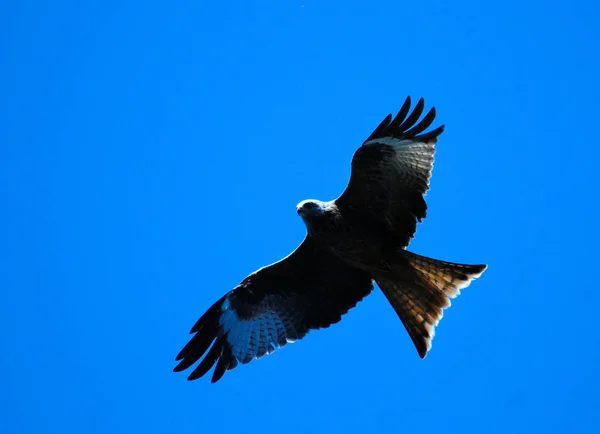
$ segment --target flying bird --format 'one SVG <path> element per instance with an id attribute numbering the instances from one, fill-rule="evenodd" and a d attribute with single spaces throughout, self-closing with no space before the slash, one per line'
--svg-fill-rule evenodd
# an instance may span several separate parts
<path id="1" fill-rule="evenodd" d="M 415 254 L 406 250 L 419 222 L 426 217 L 427 205 L 423 195 L 428 191 L 438 136 L 444 131 L 444 124 L 426 133 L 437 115 L 434 107 L 419 121 L 424 109 L 424 99 L 420 98 L 411 113 L 411 100 L 409 96 L 395 117 L 388 115 L 354 153 L 352 158 L 350 179 L 342 194 L 333 201 L 305 200 L 297 204 L 297 212 L 306 226 L 306 236 L 300 245 L 286 257 L 254 272 L 210 307 L 189 331 L 193 336 L 177 356 L 175 372 L 186 370 L 200 360 L 187 379 L 194 380 L 203 376 L 216 364 L 211 381 L 216 382 L 229 370 L 271 353 L 289 343 L 303 338 L 309 331 L 327 327 L 340 321 L 342 316 L 373 291 L 375 282 L 396 312 L 412 340 L 420 357 L 424 358 L 431 348 L 436 327 L 453 298 L 474 279 L 482 274 L 488 265 L 468 265 L 442 261 Z"/>

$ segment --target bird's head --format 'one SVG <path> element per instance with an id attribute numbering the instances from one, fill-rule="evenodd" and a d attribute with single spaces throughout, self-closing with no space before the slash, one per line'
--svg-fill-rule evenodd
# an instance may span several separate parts
<path id="1" fill-rule="evenodd" d="M 312 199 L 308 200 L 301 201 L 297 206 L 297 212 L 306 223 L 325 215 L 328 210 L 328 203 Z"/>

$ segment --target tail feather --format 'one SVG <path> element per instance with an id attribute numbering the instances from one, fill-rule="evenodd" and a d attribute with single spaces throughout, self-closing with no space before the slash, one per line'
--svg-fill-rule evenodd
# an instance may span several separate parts
<path id="1" fill-rule="evenodd" d="M 460 294 L 460 290 L 465 288 L 485 271 L 488 265 L 470 265 L 453 263 L 432 259 L 403 250 L 399 252 L 402 257 L 398 270 L 393 273 L 377 276 L 375 280 L 405 326 L 421 358 L 424 358 L 431 347 L 431 343 L 435 333 L 435 328 L 443 316 L 443 310 L 451 305 L 450 300 L 454 298 Z"/>

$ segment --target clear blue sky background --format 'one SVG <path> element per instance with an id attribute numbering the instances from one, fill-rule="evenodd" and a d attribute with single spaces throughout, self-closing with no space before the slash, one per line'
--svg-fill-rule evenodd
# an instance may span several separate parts
<path id="1" fill-rule="evenodd" d="M 599 109 L 598 7 L 596 2 L 383 2 L 322 2 L 299 0 L 270 2 L 126 2 L 1 2 L 0 21 L 0 418 L 2 433 L 413 433 L 597 433 L 600 429 L 600 337 L 596 322 L 600 297 L 597 274 L 598 126 Z M 352 153 L 388 112 L 396 112 L 408 94 L 438 108 L 438 122 L 447 126 L 438 147 L 429 200 L 430 212 L 411 246 L 412 251 L 445 260 L 489 263 L 489 270 L 457 299 L 442 321 L 428 359 L 420 360 L 401 323 L 378 290 L 336 325 L 259 361 L 235 369 L 214 386 L 205 378 L 192 383 L 172 371 L 175 355 L 187 341 L 189 328 L 206 308 L 255 269 L 285 256 L 302 240 L 305 230 L 294 208 L 304 198 L 334 199 L 347 184 Z"/>

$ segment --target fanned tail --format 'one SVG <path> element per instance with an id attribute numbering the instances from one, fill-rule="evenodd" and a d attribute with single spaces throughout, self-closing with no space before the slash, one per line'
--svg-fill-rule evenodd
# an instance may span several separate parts
<path id="1" fill-rule="evenodd" d="M 442 261 L 418 255 L 401 249 L 397 268 L 391 273 L 387 273 L 374 277 L 377 283 L 400 318 L 408 332 L 421 358 L 424 358 L 431 347 L 431 343 L 435 333 L 435 328 L 443 316 L 443 310 L 451 305 L 450 300 L 459 295 L 461 289 L 465 288 L 485 271 L 487 265 L 472 265 L 460 264 Z"/>

